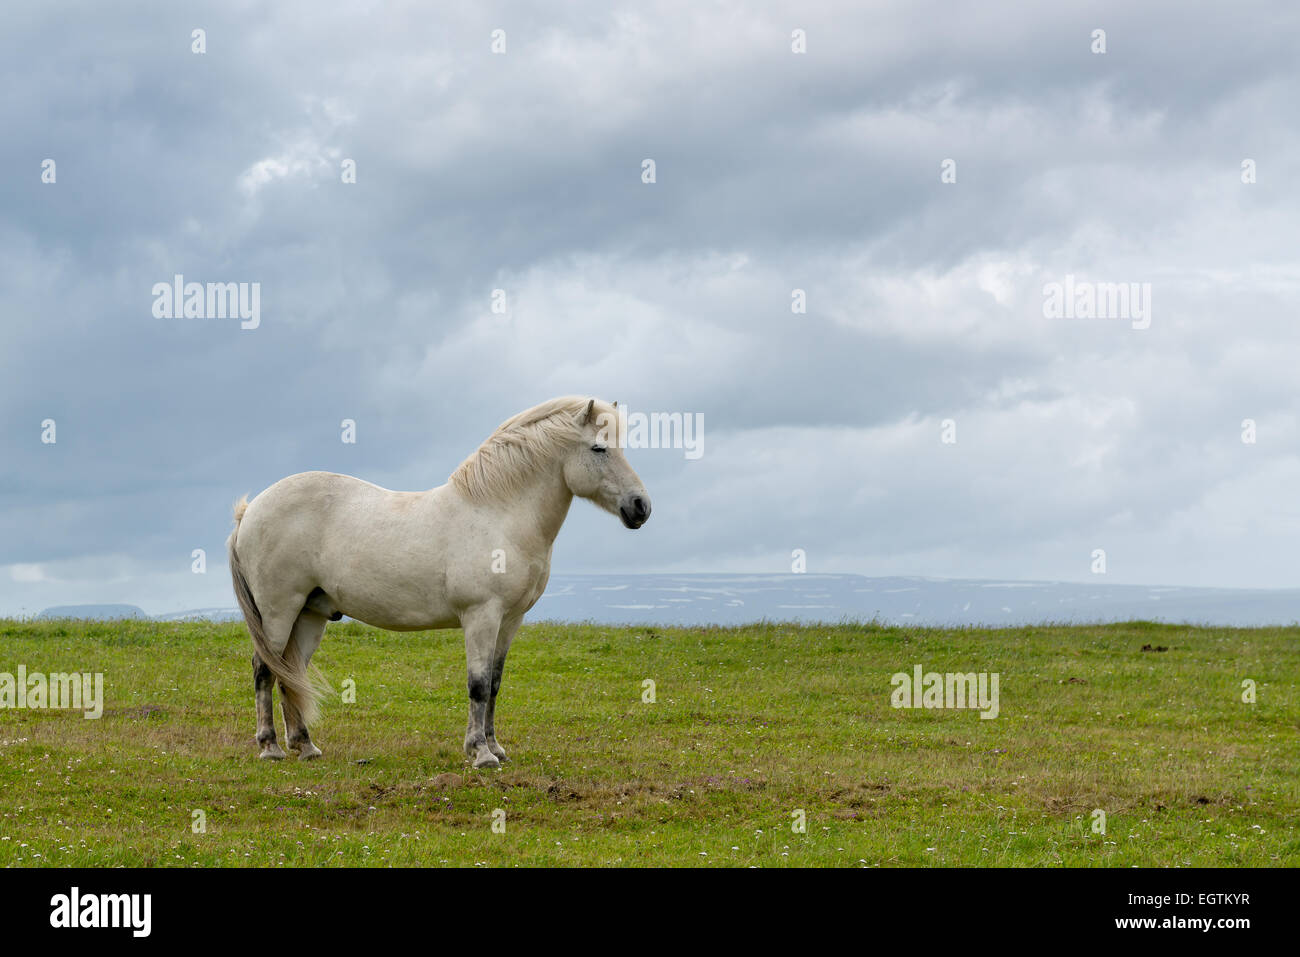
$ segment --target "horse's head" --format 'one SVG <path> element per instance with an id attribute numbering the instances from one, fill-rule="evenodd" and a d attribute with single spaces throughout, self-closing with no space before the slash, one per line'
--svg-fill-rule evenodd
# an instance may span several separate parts
<path id="1" fill-rule="evenodd" d="M 577 417 L 580 437 L 574 444 L 564 462 L 564 477 L 569 490 L 576 496 L 588 499 L 607 511 L 619 515 L 626 527 L 632 529 L 640 528 L 648 519 L 651 511 L 650 499 L 641 480 L 624 456 L 616 406 L 591 399 Z"/>

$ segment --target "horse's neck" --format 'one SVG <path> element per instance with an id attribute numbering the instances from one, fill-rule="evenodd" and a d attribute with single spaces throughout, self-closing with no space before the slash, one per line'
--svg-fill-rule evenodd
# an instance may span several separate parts
<path id="1" fill-rule="evenodd" d="M 554 467 L 539 471 L 534 480 L 518 493 L 515 504 L 511 507 L 511 523 L 522 537 L 534 538 L 549 551 L 565 520 L 572 502 L 573 496 L 564 480 L 561 467 Z"/>

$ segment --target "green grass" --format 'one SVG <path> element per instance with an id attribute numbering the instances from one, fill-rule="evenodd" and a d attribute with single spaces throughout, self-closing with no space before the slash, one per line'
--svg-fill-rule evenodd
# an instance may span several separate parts
<path id="1" fill-rule="evenodd" d="M 0 865 L 134 866 L 415 865 L 796 865 L 1271 866 L 1300 864 L 1300 628 L 1195 628 L 1149 624 L 947 630 L 862 625 L 671 629 L 552 625 L 526 626 L 514 643 L 499 704 L 498 737 L 514 760 L 499 771 L 472 771 L 460 750 L 466 715 L 463 641 L 458 631 L 395 635 L 354 624 L 332 625 L 316 659 L 336 689 L 353 678 L 357 703 L 329 702 L 313 734 L 325 757 L 315 762 L 256 760 L 249 639 L 242 625 L 0 621 L 0 672 L 103 671 L 106 711 L 99 721 L 62 711 L 0 710 Z M 982 721 L 974 710 L 894 710 L 889 678 L 917 664 L 929 670 L 1000 673 L 1000 716 Z M 1105 835 L 1091 831 L 1094 808 L 1108 815 Z M 1257 703 L 1243 704 L 1241 682 L 1257 683 Z M 656 682 L 656 703 L 642 703 L 642 681 Z M 806 815 L 806 833 L 791 830 L 796 808 Z M 491 829 L 496 809 L 505 811 L 505 834 Z M 206 833 L 192 832 L 195 810 L 206 815 Z"/>

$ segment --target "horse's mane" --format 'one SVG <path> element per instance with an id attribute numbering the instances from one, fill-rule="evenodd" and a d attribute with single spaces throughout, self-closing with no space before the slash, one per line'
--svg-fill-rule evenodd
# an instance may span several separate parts
<path id="1" fill-rule="evenodd" d="M 503 422 L 450 476 L 449 482 L 473 501 L 481 502 L 507 499 L 516 494 L 557 448 L 582 438 L 581 417 L 590 399 L 578 396 L 565 396 L 552 399 L 519 413 Z M 595 412 L 612 412 L 612 407 L 597 400 Z"/>

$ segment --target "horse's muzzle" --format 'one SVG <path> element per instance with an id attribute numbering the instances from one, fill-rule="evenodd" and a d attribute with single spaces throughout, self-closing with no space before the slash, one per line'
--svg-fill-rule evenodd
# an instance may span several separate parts
<path id="1" fill-rule="evenodd" d="M 620 504 L 619 513 L 625 527 L 632 529 L 640 528 L 649 518 L 651 511 L 651 505 L 648 496 L 641 494 L 628 497 Z"/>

